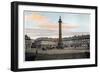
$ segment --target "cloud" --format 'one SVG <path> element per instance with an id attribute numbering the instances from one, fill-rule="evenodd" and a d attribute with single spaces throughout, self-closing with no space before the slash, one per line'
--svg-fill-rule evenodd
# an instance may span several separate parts
<path id="1" fill-rule="evenodd" d="M 33 13 L 29 15 L 25 15 L 25 19 L 28 20 L 30 20 L 37 23 L 37 26 L 43 29 L 56 30 L 57 30 L 59 26 L 58 27 L 58 23 L 51 22 L 49 17 L 48 16 L 44 16 L 36 12 L 31 12 Z M 66 29 L 67 30 L 71 29 L 75 29 L 79 27 L 80 26 L 68 23 L 62 23 L 62 29 Z"/>
<path id="2" fill-rule="evenodd" d="M 25 18 L 27 20 L 31 20 L 37 22 L 38 24 L 42 24 L 47 22 L 48 20 L 49 19 L 45 16 L 43 16 L 35 12 L 31 12 L 33 13 L 30 15 L 26 15 Z"/>

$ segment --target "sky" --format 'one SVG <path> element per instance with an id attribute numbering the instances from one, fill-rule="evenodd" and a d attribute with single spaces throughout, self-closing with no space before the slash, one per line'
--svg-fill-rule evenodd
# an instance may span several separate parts
<path id="1" fill-rule="evenodd" d="M 39 11 L 41 12 L 35 11 L 24 11 L 24 30 L 25 34 L 26 34 L 32 38 L 35 39 L 35 38 L 44 37 L 53 38 L 57 38 L 59 33 L 59 31 L 58 33 L 59 27 L 58 29 L 59 25 L 58 21 L 60 16 L 61 16 L 62 24 L 62 37 L 67 37 L 75 35 L 89 34 L 90 30 L 89 31 L 90 25 L 90 14 L 80 13 L 82 14 L 78 13 L 74 13 L 62 12 L 49 12 L 41 11 L 43 12 Z"/>

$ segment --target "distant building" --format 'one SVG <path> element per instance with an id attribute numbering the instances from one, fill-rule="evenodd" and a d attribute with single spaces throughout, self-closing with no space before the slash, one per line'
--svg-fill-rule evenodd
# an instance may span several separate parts
<path id="1" fill-rule="evenodd" d="M 32 45 L 33 48 L 37 48 L 46 49 L 52 49 L 57 47 L 57 43 L 56 39 L 48 38 L 38 38 Z"/>
<path id="2" fill-rule="evenodd" d="M 90 35 L 82 35 L 80 36 L 75 36 L 67 38 L 63 38 L 63 43 L 64 47 L 75 48 L 84 48 L 89 49 L 90 45 Z"/>
<path id="3" fill-rule="evenodd" d="M 64 38 L 62 40 L 63 45 L 61 45 L 65 48 L 82 48 L 89 49 L 90 47 L 90 35 L 79 35 L 81 36 L 76 36 Z M 33 44 L 32 42 L 32 48 L 36 48 L 45 49 L 52 49 L 57 48 L 58 43 L 58 39 L 56 38 L 39 38 L 35 40 Z"/>

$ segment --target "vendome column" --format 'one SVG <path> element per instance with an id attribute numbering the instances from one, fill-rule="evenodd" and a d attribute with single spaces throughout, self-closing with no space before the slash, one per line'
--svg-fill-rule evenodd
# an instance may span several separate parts
<path id="1" fill-rule="evenodd" d="M 59 49 L 63 49 L 62 36 L 62 24 L 61 15 L 59 18 L 58 24 L 59 22 L 59 36 L 58 43 L 58 47 Z"/>

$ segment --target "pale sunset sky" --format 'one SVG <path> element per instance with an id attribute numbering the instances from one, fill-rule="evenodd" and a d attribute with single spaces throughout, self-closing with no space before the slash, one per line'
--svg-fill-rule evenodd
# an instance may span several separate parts
<path id="1" fill-rule="evenodd" d="M 33 39 L 41 37 L 57 38 L 58 38 L 58 33 L 59 35 L 58 31 L 59 27 L 58 29 L 59 25 L 58 20 L 59 20 L 59 16 L 61 16 L 62 22 L 62 37 L 66 37 L 76 35 L 89 34 L 90 30 L 89 31 L 90 25 L 90 14 L 75 13 L 59 12 L 43 12 L 39 11 L 41 12 L 33 11 L 24 11 L 24 33 L 31 37 Z"/>

